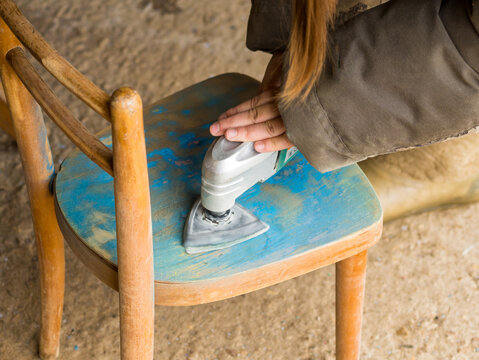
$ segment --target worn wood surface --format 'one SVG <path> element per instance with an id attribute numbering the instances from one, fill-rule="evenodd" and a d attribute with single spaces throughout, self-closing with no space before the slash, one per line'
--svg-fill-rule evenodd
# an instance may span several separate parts
<path id="1" fill-rule="evenodd" d="M 57 358 L 59 350 L 60 330 L 63 304 L 64 282 L 64 251 L 63 238 L 57 223 L 54 211 L 54 203 L 50 187 L 55 170 L 47 135 L 40 108 L 28 91 L 23 85 L 6 59 L 6 54 L 10 49 L 20 46 L 18 41 L 9 30 L 5 23 L 0 19 L 0 72 L 5 93 L 12 117 L 17 143 L 23 166 L 26 183 L 29 195 L 35 232 L 40 271 L 41 303 L 41 329 L 39 345 L 40 357 L 45 360 Z"/>
<path id="2" fill-rule="evenodd" d="M 250 291 L 284 280 L 353 255 L 373 244 L 379 238 L 382 212 L 378 201 L 366 178 L 356 165 L 321 175 L 300 155 L 267 182 L 253 187 L 237 200 L 272 227 L 265 234 L 231 248 L 197 255 L 187 255 L 182 245 L 183 224 L 190 208 L 200 193 L 201 163 L 207 148 L 213 139 L 208 133 L 208 126 L 221 112 L 249 98 L 256 93 L 258 84 L 255 80 L 238 74 L 229 74 L 210 79 L 171 96 L 147 108 L 145 112 L 145 127 L 152 207 L 155 279 L 158 290 L 167 288 L 180 301 L 181 292 L 174 289 L 189 288 L 185 295 L 195 299 L 183 299 L 183 305 L 211 301 L 239 294 L 228 285 L 234 277 L 243 285 L 242 292 Z M 60 217 L 64 217 L 65 231 L 73 235 L 68 240 L 78 242 L 77 247 L 86 246 L 90 250 L 82 249 L 84 260 L 94 268 L 114 269 L 117 262 L 112 178 L 94 165 L 82 154 L 75 152 L 64 161 L 56 180 L 56 195 Z M 269 273 L 255 282 L 254 276 L 258 276 L 264 269 L 275 269 Z M 157 302 L 166 303 L 168 299 L 157 291 Z M 308 266 L 294 267 L 309 255 Z M 106 131 L 103 142 L 110 145 L 111 139 Z M 321 259 L 321 248 L 329 258 Z M 114 276 L 103 274 L 103 279 Z"/>
<path id="3" fill-rule="evenodd" d="M 28 20 L 23 15 L 13 1 L 9 0 L 2 0 L 0 3 L 0 17 L 6 22 L 8 26 L 15 35 L 41 64 L 59 81 L 74 94 L 82 100 L 89 106 L 107 120 L 110 121 L 109 110 L 109 95 L 99 88 L 82 74 L 60 55 L 56 51 L 38 32 Z"/>
<path id="4" fill-rule="evenodd" d="M 381 223 L 376 223 L 360 232 L 352 234 L 328 245 L 319 247 L 304 254 L 279 261 L 257 268 L 253 268 L 246 271 L 222 278 L 201 281 L 178 283 L 155 281 L 155 301 L 156 305 L 175 306 L 188 306 L 207 303 L 226 299 L 270 286 L 331 264 L 354 255 L 369 248 L 380 238 L 382 228 Z M 98 278 L 113 289 L 118 290 L 118 274 L 116 265 L 99 256 L 78 237 L 65 220 L 56 202 L 58 219 L 66 240 L 74 252 Z"/>
<path id="5" fill-rule="evenodd" d="M 114 184 L 118 265 L 118 277 L 120 304 L 120 320 L 121 360 L 144 360 L 153 359 L 154 327 L 154 288 L 153 265 L 152 233 L 147 161 L 144 134 L 142 105 L 140 96 L 134 90 L 127 88 L 119 88 L 112 96 L 110 113 L 112 117 L 112 134 L 114 157 Z"/>
<path id="6" fill-rule="evenodd" d="M 77 147 L 99 166 L 111 175 L 113 175 L 113 152 L 94 136 L 81 122 L 77 120 L 64 104 L 57 98 L 48 86 L 37 73 L 26 57 L 24 52 L 21 48 L 17 47 L 7 52 L 7 59 L 25 86 L 47 114 Z"/>

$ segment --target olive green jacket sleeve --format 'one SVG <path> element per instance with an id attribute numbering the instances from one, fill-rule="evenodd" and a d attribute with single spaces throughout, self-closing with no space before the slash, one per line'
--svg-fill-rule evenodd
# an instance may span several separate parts
<path id="1" fill-rule="evenodd" d="M 392 0 L 385 4 L 364 12 L 335 30 L 331 35 L 330 56 L 322 75 L 305 101 L 294 103 L 287 107 L 280 107 L 288 136 L 314 167 L 323 172 L 335 169 L 377 155 L 429 144 L 467 133 L 479 125 L 479 35 L 475 30 L 468 13 L 467 2 L 455 0 Z"/>

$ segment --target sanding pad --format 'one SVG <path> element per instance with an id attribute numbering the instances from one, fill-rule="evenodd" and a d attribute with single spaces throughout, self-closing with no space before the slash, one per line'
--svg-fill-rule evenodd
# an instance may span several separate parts
<path id="1" fill-rule="evenodd" d="M 188 216 L 185 226 L 183 236 L 183 244 L 188 255 L 226 248 L 253 238 L 265 232 L 269 229 L 269 225 L 266 224 L 253 214 L 237 203 L 230 209 L 230 213 L 227 219 L 221 222 L 211 221 L 206 214 L 199 198 L 193 206 Z"/>

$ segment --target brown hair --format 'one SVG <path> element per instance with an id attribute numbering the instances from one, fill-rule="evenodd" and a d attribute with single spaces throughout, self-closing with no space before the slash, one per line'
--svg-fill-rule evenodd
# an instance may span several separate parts
<path id="1" fill-rule="evenodd" d="M 325 61 L 329 28 L 333 21 L 336 10 L 336 5 L 338 0 L 292 0 L 292 21 L 288 55 L 289 68 L 287 73 L 286 80 L 280 98 L 281 102 L 286 105 L 290 104 L 293 100 L 298 99 L 303 100 L 307 97 L 313 86 L 315 81 L 319 78 Z"/>

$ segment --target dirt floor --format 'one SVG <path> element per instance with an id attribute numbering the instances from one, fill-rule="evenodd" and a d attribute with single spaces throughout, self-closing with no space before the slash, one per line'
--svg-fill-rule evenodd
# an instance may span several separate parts
<path id="1" fill-rule="evenodd" d="M 108 92 L 124 84 L 140 90 L 146 104 L 210 76 L 225 72 L 236 71 L 260 78 L 268 58 L 265 54 L 249 52 L 245 47 L 245 30 L 250 4 L 249 0 L 184 0 L 177 3 L 151 0 L 18 0 L 20 7 L 37 28 L 78 68 Z M 429 212 L 385 224 L 382 240 L 370 252 L 362 340 L 362 359 L 479 359 L 479 244 L 479 203 Z M 179 308 L 156 307 L 155 359 L 221 360 L 234 359 L 334 359 L 334 267 L 329 267 L 276 286 L 232 299 L 203 306 Z M 39 283 L 33 231 L 25 185 L 15 144 L 3 133 L 0 137 L 0 359 L 36 359 L 39 327 Z M 118 295 L 94 277 L 66 247 L 66 286 L 60 359 L 118 359 L 119 352 Z M 55 84 L 54 90 L 71 105 L 76 115 L 91 129 L 98 130 L 108 125 Z M 52 147 L 58 164 L 72 146 L 47 119 Z"/>

